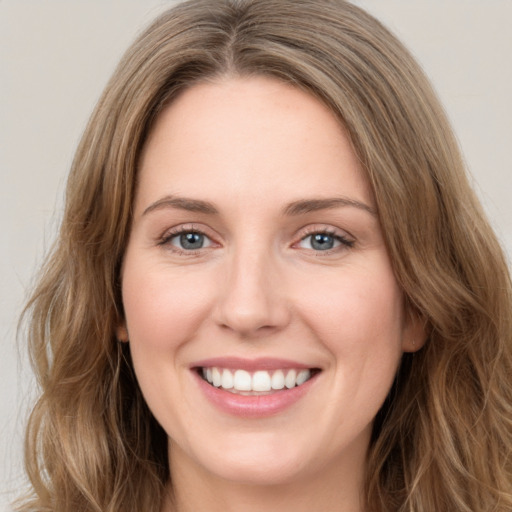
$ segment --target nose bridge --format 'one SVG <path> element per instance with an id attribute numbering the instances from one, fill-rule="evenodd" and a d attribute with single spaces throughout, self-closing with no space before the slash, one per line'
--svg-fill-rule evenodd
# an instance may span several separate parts
<path id="1" fill-rule="evenodd" d="M 245 243 L 233 249 L 228 265 L 226 280 L 222 287 L 222 294 L 219 301 L 219 320 L 223 326 L 244 335 L 254 334 L 263 330 L 274 330 L 286 325 L 288 318 L 288 313 L 276 257 L 270 247 L 256 243 Z"/>

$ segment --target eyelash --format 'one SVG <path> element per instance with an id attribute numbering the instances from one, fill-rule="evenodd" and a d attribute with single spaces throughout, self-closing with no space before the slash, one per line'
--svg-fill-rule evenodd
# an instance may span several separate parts
<path id="1" fill-rule="evenodd" d="M 195 250 L 188 250 L 182 249 L 171 244 L 172 239 L 184 234 L 195 234 L 203 236 L 213 243 L 212 238 L 206 234 L 203 230 L 197 228 L 193 225 L 183 225 L 166 232 L 160 239 L 157 244 L 160 246 L 167 246 L 173 252 L 179 255 L 188 256 L 196 256 L 201 254 L 206 248 L 203 247 Z"/>
<path id="2" fill-rule="evenodd" d="M 327 256 L 337 252 L 341 249 L 349 249 L 353 247 L 355 242 L 331 228 L 309 227 L 301 234 L 300 239 L 292 245 L 294 247 L 311 237 L 315 235 L 325 235 L 332 238 L 336 241 L 340 243 L 340 246 L 325 250 L 305 249 L 313 252 L 318 256 Z M 171 246 L 172 251 L 179 255 L 188 256 L 196 256 L 201 254 L 201 252 L 210 247 L 203 247 L 194 250 L 190 249 L 188 250 L 180 248 L 171 244 L 172 239 L 184 234 L 195 234 L 203 236 L 210 241 L 211 245 L 216 245 L 210 236 L 206 234 L 203 230 L 199 229 L 193 225 L 183 225 L 166 232 L 158 241 L 158 246 Z"/>
<path id="3" fill-rule="evenodd" d="M 349 249 L 353 248 L 355 243 L 354 240 L 350 239 L 346 236 L 341 234 L 333 228 L 325 228 L 314 226 L 307 228 L 301 236 L 300 240 L 293 245 L 299 244 L 305 240 L 315 235 L 325 235 L 330 237 L 341 244 L 340 246 L 325 250 L 324 251 L 311 249 L 309 249 L 315 253 L 315 256 L 329 256 L 343 249 Z"/>

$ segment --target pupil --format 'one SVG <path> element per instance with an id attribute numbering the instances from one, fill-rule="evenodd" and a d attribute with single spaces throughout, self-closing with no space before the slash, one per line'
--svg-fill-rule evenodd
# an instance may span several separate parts
<path id="1" fill-rule="evenodd" d="M 203 246 L 204 238 L 202 234 L 196 233 L 188 233 L 180 235 L 180 240 L 181 246 L 185 249 L 198 249 Z"/>
<path id="2" fill-rule="evenodd" d="M 334 240 L 332 236 L 325 234 L 317 234 L 312 237 L 312 247 L 317 250 L 327 250 L 332 248 L 334 244 Z"/>

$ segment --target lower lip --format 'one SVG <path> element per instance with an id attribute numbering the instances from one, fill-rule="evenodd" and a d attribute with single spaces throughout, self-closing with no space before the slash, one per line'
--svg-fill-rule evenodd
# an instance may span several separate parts
<path id="1" fill-rule="evenodd" d="M 245 418 L 262 418 L 275 415 L 287 409 L 300 400 L 309 391 L 316 380 L 318 373 L 303 384 L 290 389 L 285 389 L 273 392 L 267 395 L 240 395 L 215 387 L 211 385 L 194 372 L 200 388 L 208 400 L 221 410 L 228 414 Z"/>

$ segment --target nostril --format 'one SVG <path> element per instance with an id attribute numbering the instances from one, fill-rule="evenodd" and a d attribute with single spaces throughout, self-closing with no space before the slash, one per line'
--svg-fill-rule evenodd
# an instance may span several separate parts
<path id="1" fill-rule="evenodd" d="M 220 287 L 218 299 L 215 312 L 217 324 L 225 329 L 236 332 L 245 337 L 268 334 L 288 323 L 288 310 L 285 298 L 276 285 L 277 278 L 273 263 L 267 259 L 267 255 L 259 253 L 255 255 L 253 250 L 249 253 L 237 254 L 231 264 L 230 273 Z"/>

